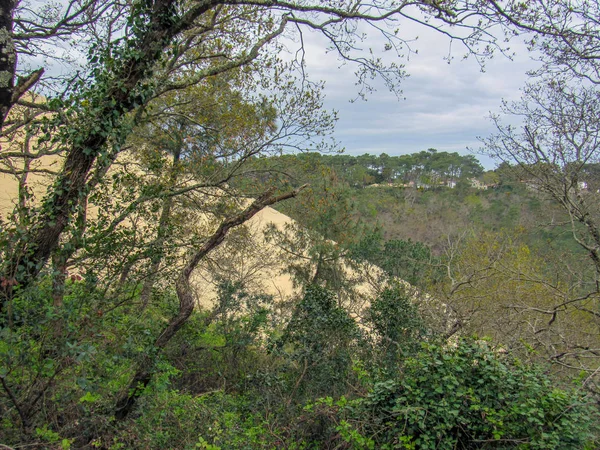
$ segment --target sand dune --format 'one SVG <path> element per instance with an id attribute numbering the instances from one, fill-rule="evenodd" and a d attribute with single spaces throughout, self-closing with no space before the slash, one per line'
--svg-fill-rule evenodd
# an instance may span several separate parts
<path id="1" fill-rule="evenodd" d="M 217 278 L 222 277 L 229 277 L 235 281 L 243 281 L 248 290 L 254 293 L 264 293 L 272 295 L 280 301 L 285 301 L 298 293 L 290 275 L 285 273 L 284 259 L 280 248 L 265 239 L 264 232 L 271 223 L 281 229 L 287 224 L 293 223 L 292 219 L 268 206 L 245 224 L 247 237 L 242 246 L 235 240 L 237 231 L 232 232 L 221 246 L 217 249 L 199 266 L 192 279 L 196 288 L 198 304 L 205 306 L 212 304 L 217 296 Z M 5 221 L 16 204 L 18 196 L 18 179 L 14 176 L 0 173 L 0 215 Z M 50 176 L 42 174 L 34 174 L 28 177 L 27 184 L 37 202 L 42 198 L 52 180 Z M 60 169 L 61 159 L 55 156 L 47 156 L 36 163 L 38 167 L 55 171 Z M 367 283 L 358 287 L 359 292 L 367 293 L 373 290 Z M 378 268 L 367 266 L 366 271 L 380 272 Z M 227 261 L 227 264 L 219 266 L 219 261 Z M 356 275 L 348 268 L 349 275 Z M 3 150 L 8 148 L 5 142 Z M 92 205 L 92 217 L 95 209 Z M 9 145 L 14 149 L 14 143 Z"/>

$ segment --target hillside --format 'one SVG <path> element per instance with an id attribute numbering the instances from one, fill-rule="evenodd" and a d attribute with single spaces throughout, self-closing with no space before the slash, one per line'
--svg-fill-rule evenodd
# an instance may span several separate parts
<path id="1" fill-rule="evenodd" d="M 288 450 L 591 450 L 600 448 L 600 4 L 591 0 L 515 1 L 314 1 L 38 0 L 0 3 L 0 450 L 117 450 L 121 449 Z M 461 153 L 466 146 L 475 147 L 498 167 L 486 171 L 476 156 Z"/>
<path id="2" fill-rule="evenodd" d="M 410 240 L 426 244 L 437 256 L 441 255 L 450 237 L 455 237 L 468 230 L 499 232 L 503 230 L 518 232 L 538 252 L 562 252 L 566 255 L 573 253 L 576 259 L 583 257 L 582 250 L 570 236 L 570 224 L 567 214 L 553 203 L 547 195 L 535 189 L 508 166 L 485 172 L 475 157 L 430 150 L 400 157 L 362 155 L 364 156 L 306 154 L 274 158 L 255 162 L 258 168 L 269 168 L 290 174 L 297 184 L 311 183 L 321 189 L 328 183 L 333 188 L 344 192 L 344 199 L 353 214 L 361 223 L 380 230 L 385 240 Z M 303 221 L 303 212 L 283 203 L 278 208 L 295 219 Z M 585 179 L 591 193 L 596 183 L 592 170 Z M 432 156 L 438 159 L 437 165 L 431 162 Z M 364 175 L 358 183 L 356 173 Z M 434 179 L 439 181 L 428 184 Z"/>

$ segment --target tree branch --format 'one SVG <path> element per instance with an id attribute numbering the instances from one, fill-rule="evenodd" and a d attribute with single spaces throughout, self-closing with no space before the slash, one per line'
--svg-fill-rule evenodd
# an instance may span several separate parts
<path id="1" fill-rule="evenodd" d="M 294 197 L 308 185 L 304 185 L 296 189 L 279 195 L 274 195 L 273 190 L 269 190 L 259 197 L 248 207 L 240 213 L 225 220 L 200 248 L 194 253 L 180 273 L 175 285 L 180 304 L 178 314 L 171 319 L 154 344 L 157 350 L 162 350 L 187 321 L 192 313 L 195 305 L 194 293 L 190 281 L 190 276 L 204 257 L 221 244 L 231 229 L 244 223 L 266 207 L 287 199 Z M 128 393 L 117 402 L 115 416 L 117 420 L 123 420 L 132 410 L 137 399 L 151 380 L 154 369 L 154 363 L 150 357 L 146 357 L 141 363 L 129 386 Z"/>

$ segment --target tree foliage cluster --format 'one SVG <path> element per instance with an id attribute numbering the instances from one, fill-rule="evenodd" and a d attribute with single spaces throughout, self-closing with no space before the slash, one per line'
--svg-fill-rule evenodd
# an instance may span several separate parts
<path id="1" fill-rule="evenodd" d="M 386 183 L 424 185 L 430 186 L 447 185 L 453 185 L 460 180 L 478 177 L 483 173 L 483 168 L 473 155 L 461 155 L 457 153 L 440 152 L 432 148 L 425 151 L 399 156 L 390 156 L 384 153 L 377 157 L 366 154 L 354 158 L 342 155 L 330 157 L 330 161 L 324 161 L 324 163 L 332 166 L 355 186 L 365 186 L 365 182 L 371 180 L 376 183 Z"/>
<path id="2" fill-rule="evenodd" d="M 331 168 L 339 178 L 354 188 L 362 188 L 373 184 L 388 183 L 399 185 L 426 186 L 435 187 L 449 184 L 453 186 L 459 181 L 478 177 L 483 174 L 483 168 L 477 159 L 472 155 L 460 155 L 456 153 L 440 152 L 434 149 L 411 154 L 398 156 L 390 156 L 384 153 L 377 155 L 364 154 L 359 156 L 322 154 L 289 156 L 283 156 L 280 162 L 270 161 L 262 164 L 290 167 L 293 163 L 284 159 L 298 159 L 297 164 L 303 167 L 302 158 L 312 159 L 315 163 Z"/>

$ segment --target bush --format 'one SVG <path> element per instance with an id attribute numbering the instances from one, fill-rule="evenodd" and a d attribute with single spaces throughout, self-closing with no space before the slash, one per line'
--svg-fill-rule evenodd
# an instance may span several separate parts
<path id="1" fill-rule="evenodd" d="M 595 417 L 593 407 L 581 393 L 555 388 L 549 378 L 538 369 L 522 365 L 510 356 L 498 353 L 484 341 L 462 339 L 456 346 L 425 344 L 421 353 L 407 360 L 399 376 L 375 384 L 368 396 L 351 402 L 340 410 L 338 430 L 344 441 L 354 444 L 354 448 L 457 449 L 500 448 L 545 449 L 583 449 L 590 440 Z"/>
<path id="2" fill-rule="evenodd" d="M 426 326 L 419 314 L 418 308 L 412 301 L 411 296 L 414 296 L 414 290 L 410 291 L 405 286 L 397 284 L 381 292 L 372 302 L 366 312 L 365 321 L 372 329 L 371 338 L 373 345 L 370 351 L 370 358 L 371 364 L 379 367 L 386 373 L 395 371 L 405 358 L 419 350 L 419 343 L 425 339 L 427 332 Z"/>
<path id="3" fill-rule="evenodd" d="M 335 293 L 312 284 L 306 288 L 304 296 L 293 311 L 292 317 L 282 336 L 276 344 L 276 354 L 289 361 L 288 373 L 291 377 L 291 393 L 297 395 L 297 399 L 315 398 L 325 395 L 339 396 L 347 390 L 347 380 L 351 376 L 352 360 L 360 334 L 357 324 L 342 307 L 338 306 Z"/>
<path id="4" fill-rule="evenodd" d="M 174 449 L 193 449 L 197 448 L 214 450 L 227 449 L 269 449 L 276 448 L 282 444 L 276 432 L 270 432 L 260 414 L 254 413 L 247 399 L 240 395 L 230 395 L 218 390 L 198 396 L 193 396 L 179 391 L 169 390 L 162 392 L 156 392 L 144 398 L 140 404 L 143 414 L 134 421 L 127 422 L 121 429 L 119 434 L 113 437 L 113 442 L 105 442 L 97 441 L 94 445 L 106 447 L 112 444 L 112 448 L 149 449 L 169 448 Z"/>

